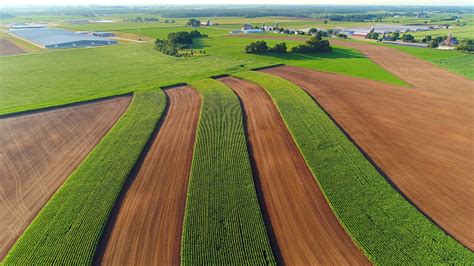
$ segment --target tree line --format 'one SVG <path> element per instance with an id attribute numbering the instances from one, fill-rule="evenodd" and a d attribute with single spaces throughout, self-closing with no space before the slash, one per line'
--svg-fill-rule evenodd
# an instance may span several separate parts
<path id="1" fill-rule="evenodd" d="M 180 51 L 187 49 L 192 45 L 193 39 L 198 38 L 207 37 L 207 35 L 203 34 L 196 30 L 189 32 L 183 31 L 177 32 L 173 32 L 168 34 L 167 39 L 156 39 L 155 44 L 155 49 L 156 49 L 164 54 L 168 55 L 177 56 L 181 56 L 183 55 Z"/>
<path id="2" fill-rule="evenodd" d="M 332 51 L 332 47 L 330 45 L 328 40 L 323 40 L 319 37 L 313 36 L 304 43 L 293 47 L 288 51 L 291 53 L 323 53 Z M 269 47 L 266 42 L 262 40 L 262 41 L 253 42 L 245 47 L 245 52 L 253 54 L 274 53 L 279 53 L 283 54 L 288 52 L 287 46 L 285 42 L 275 44 L 273 47 Z"/>

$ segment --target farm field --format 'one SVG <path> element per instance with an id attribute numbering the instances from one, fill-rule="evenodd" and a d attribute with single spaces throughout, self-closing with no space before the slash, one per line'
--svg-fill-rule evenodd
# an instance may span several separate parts
<path id="1" fill-rule="evenodd" d="M 254 3 L 234 5 L 175 4 L 89 5 L 64 1 L 64 5 L 44 4 L 20 6 L 20 2 L 0 7 L 0 208 L 0 265 L 408 265 L 474 265 L 474 206 L 474 164 L 474 55 L 474 11 L 467 6 L 448 6 L 414 5 L 298 5 L 298 1 L 279 5 Z M 451 30 L 462 43 L 453 50 L 412 47 L 378 42 L 335 27 L 368 27 L 376 24 L 450 26 L 448 30 L 412 32 L 417 40 L 426 35 L 443 35 Z M 50 46 L 41 49 L 8 33 L 25 28 Z M 319 30 L 315 37 L 300 31 L 315 27 Z M 278 22 L 282 35 L 269 29 Z M 333 29 L 329 37 L 319 29 Z M 54 35 L 57 29 L 73 32 Z M 97 40 L 111 45 L 98 46 Z"/>
<path id="2" fill-rule="evenodd" d="M 147 265 L 156 265 L 160 263 L 171 265 L 180 264 L 180 243 L 186 197 L 188 178 L 191 166 L 196 129 L 201 101 L 198 93 L 190 87 L 179 87 L 164 90 L 169 100 L 169 106 L 163 121 L 135 176 L 133 176 L 130 184 L 125 190 L 108 225 L 97 258 L 98 263 L 109 265 L 124 265 L 128 264 Z"/>
<path id="3" fill-rule="evenodd" d="M 193 82 L 192 86 L 201 94 L 202 100 L 201 112 L 198 125 L 193 161 L 189 181 L 183 230 L 181 261 L 182 265 L 209 264 L 261 264 L 272 265 L 276 264 L 265 227 L 258 200 L 246 143 L 241 106 L 238 98 L 229 88 L 215 80 L 209 79 Z"/>
<path id="4" fill-rule="evenodd" d="M 0 39 L 0 56 L 9 55 L 21 54 L 24 53 L 24 50 L 19 47 L 12 42 L 6 39 Z"/>
<path id="5" fill-rule="evenodd" d="M 253 158 L 258 174 L 258 183 L 260 183 L 264 205 L 268 213 L 269 221 L 282 261 L 286 264 L 298 265 L 305 264 L 339 264 L 343 263 L 360 264 L 368 264 L 367 260 L 340 225 L 331 210 L 292 138 L 271 99 L 261 88 L 255 85 L 233 77 L 219 79 L 234 90 L 238 95 L 243 103 L 247 124 L 247 132 Z"/>
<path id="6" fill-rule="evenodd" d="M 398 53 L 406 57 L 408 54 L 433 63 L 445 68 L 450 71 L 455 73 L 462 74 L 471 79 L 474 79 L 474 75 L 471 70 L 474 65 L 474 56 L 471 54 L 455 51 L 444 51 L 432 49 L 409 47 L 405 47 L 396 45 L 384 44 L 376 44 L 372 42 L 360 41 L 347 41 L 336 39 L 328 39 L 337 47 L 353 49 L 359 53 L 365 54 L 364 51 L 370 51 L 372 46 L 377 46 L 390 48 L 392 49 L 384 51 L 391 53 L 395 49 L 405 53 Z M 382 75 L 376 72 L 370 77 L 372 72 L 362 71 L 366 68 L 361 68 L 356 66 L 349 68 L 343 68 L 336 67 L 337 71 L 331 71 L 331 66 L 324 66 L 330 68 L 329 72 L 343 73 L 349 75 L 384 81 L 390 83 L 395 83 L 403 84 L 406 80 L 401 81 L 396 79 L 394 80 L 387 77 L 381 78 L 376 78 Z M 262 40 L 263 39 L 272 43 L 276 40 L 289 42 L 290 41 L 302 41 L 307 39 L 307 37 L 301 36 L 269 35 L 240 35 L 234 37 L 241 38 L 246 38 Z M 353 70 L 356 74 L 358 71 L 363 73 L 357 75 L 351 74 Z M 361 50 L 357 49 L 363 47 L 366 49 Z M 307 67 L 304 63 L 300 66 Z M 328 71 L 323 68 L 318 70 Z M 345 69 L 349 69 L 349 71 L 344 72 Z M 430 65 L 428 69 L 433 69 Z M 383 69 L 386 71 L 391 71 L 388 69 Z M 365 55 L 371 59 L 368 54 Z M 375 64 L 379 67 L 381 65 Z"/>
<path id="7" fill-rule="evenodd" d="M 127 110 L 107 134 L 85 159 L 72 173 L 39 213 L 13 247 L 5 258 L 2 263 L 6 265 L 51 264 L 63 264 L 72 261 L 79 264 L 91 264 L 105 224 L 125 181 L 132 170 L 164 110 L 166 102 L 163 92 L 159 91 L 137 92 Z"/>
<path id="8" fill-rule="evenodd" d="M 13 244 L 57 189 L 107 132 L 126 109 L 131 97 L 124 96 L 107 100 L 23 115 L 0 118 L 0 142 L 1 146 L 0 169 L 1 192 L 0 210 L 0 258 L 4 257 Z"/>
<path id="9" fill-rule="evenodd" d="M 419 262 L 434 263 L 462 263 L 473 259 L 469 252 L 452 238 L 445 235 L 443 231 L 433 224 L 397 192 L 344 134 L 331 119 L 303 89 L 281 78 L 258 72 L 241 72 L 234 75 L 259 84 L 270 94 L 313 173 L 316 173 L 316 178 L 337 217 L 355 241 L 365 252 L 372 262 L 378 264 L 413 264 Z"/>
<path id="10" fill-rule="evenodd" d="M 471 135 L 473 110 L 471 105 L 463 99 L 467 97 L 461 93 L 453 92 L 451 96 L 440 97 L 433 91 L 427 92 L 417 87 L 410 89 L 397 87 L 354 78 L 291 67 L 284 67 L 265 70 L 266 73 L 274 74 L 285 78 L 308 91 L 340 125 L 411 201 L 442 228 L 463 244 L 472 249 L 474 236 L 469 224 L 473 217 L 474 210 L 470 203 L 474 198 L 472 181 L 469 177 L 474 169 L 469 162 L 474 145 Z"/>
<path id="11" fill-rule="evenodd" d="M 203 56 L 191 58 L 177 58 L 166 56 L 155 51 L 152 44 L 134 44 L 115 45 L 111 47 L 83 48 L 12 57 L 0 57 L 0 70 L 2 74 L 2 97 L 0 97 L 0 114 L 8 113 L 41 108 L 131 92 L 156 88 L 161 86 L 201 79 L 206 77 L 266 65 L 260 62 L 253 62 L 249 60 L 230 59 L 211 56 Z M 43 66 L 38 69 L 38 65 Z"/>

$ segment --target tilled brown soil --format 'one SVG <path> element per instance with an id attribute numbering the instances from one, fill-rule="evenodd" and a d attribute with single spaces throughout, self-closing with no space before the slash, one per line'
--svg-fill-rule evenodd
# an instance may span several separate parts
<path id="1" fill-rule="evenodd" d="M 189 87 L 170 88 L 165 91 L 169 98 L 169 108 L 164 121 L 149 150 L 136 176 L 131 176 L 132 180 L 129 187 L 125 191 L 106 236 L 106 240 L 101 249 L 98 258 L 99 262 L 104 265 L 180 265 L 180 246 L 188 179 L 191 165 L 197 122 L 199 117 L 200 97 L 196 91 Z"/>
<path id="2" fill-rule="evenodd" d="M 0 39 L 0 56 L 7 55 L 13 55 L 20 54 L 24 53 L 23 49 L 22 49 L 10 41 L 6 39 Z"/>
<path id="3" fill-rule="evenodd" d="M 227 77 L 219 80 L 232 88 L 238 95 L 243 102 L 246 118 L 246 124 L 248 137 L 259 178 L 263 203 L 283 262 L 289 265 L 304 265 L 327 264 L 339 265 L 348 264 L 368 264 L 367 260 L 354 244 L 336 219 L 319 188 L 269 95 L 261 88 L 251 83 L 232 77 Z"/>
<path id="4" fill-rule="evenodd" d="M 440 69 L 432 70 L 435 66 L 421 62 L 418 71 L 408 72 L 400 70 L 402 77 L 414 85 L 423 87 L 406 88 L 363 79 L 287 66 L 267 69 L 262 71 L 287 79 L 303 88 L 319 102 L 322 106 L 387 175 L 413 203 L 445 230 L 469 248 L 474 250 L 474 232 L 473 228 L 474 214 L 474 163 L 474 111 L 472 104 L 473 82 L 460 77 L 456 78 L 452 74 Z M 416 68 L 417 59 L 407 63 Z M 377 56 L 391 58 L 390 52 Z M 426 75 L 421 74 L 423 68 L 427 70 Z M 440 83 L 444 76 L 447 82 Z M 432 73 L 437 73 L 435 78 Z M 434 78 L 435 82 L 429 79 Z"/>
<path id="5" fill-rule="evenodd" d="M 57 189 L 107 132 L 126 109 L 132 96 L 124 96 L 116 98 L 95 102 L 10 117 L 0 118 L 0 259 L 4 257 L 17 239 L 43 206 Z"/>

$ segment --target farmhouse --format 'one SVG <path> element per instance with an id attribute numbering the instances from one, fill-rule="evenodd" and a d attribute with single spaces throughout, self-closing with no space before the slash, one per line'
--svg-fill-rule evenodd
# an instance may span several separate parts
<path id="1" fill-rule="evenodd" d="M 19 38 L 34 44 L 40 47 L 45 48 L 51 49 L 60 48 L 71 48 L 80 47 L 99 46 L 117 44 L 117 41 L 109 39 L 88 34 L 82 34 L 58 29 L 42 28 L 37 28 L 33 29 L 29 28 L 27 29 L 11 29 L 9 33 Z"/>

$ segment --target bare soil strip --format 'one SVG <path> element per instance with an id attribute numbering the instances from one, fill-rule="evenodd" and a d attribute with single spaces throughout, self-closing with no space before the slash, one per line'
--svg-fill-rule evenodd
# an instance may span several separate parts
<path id="1" fill-rule="evenodd" d="M 465 88 L 457 88 L 451 84 L 447 84 L 443 96 L 435 90 L 412 88 L 405 88 L 369 80 L 328 73 L 324 73 L 296 67 L 285 66 L 261 70 L 264 72 L 276 75 L 291 81 L 304 89 L 321 104 L 321 105 L 384 172 L 403 193 L 421 210 L 436 223 L 460 242 L 472 250 L 474 249 L 474 231 L 472 227 L 474 219 L 474 180 L 472 176 L 474 169 L 474 140 L 473 136 L 474 122 L 474 112 L 473 107 L 462 100 Z M 413 82 L 417 77 L 412 77 Z"/>
<path id="2" fill-rule="evenodd" d="M 272 229 L 284 263 L 289 265 L 342 264 L 368 264 L 367 260 L 354 244 L 339 223 L 326 201 L 281 117 L 268 94 L 261 88 L 254 84 L 232 77 L 219 79 L 234 90 L 239 96 L 243 103 L 246 116 L 247 131 L 253 157 L 257 168 L 264 206 L 269 217 L 270 225 Z"/>
<path id="3" fill-rule="evenodd" d="M 111 224 L 110 233 L 107 237 L 107 242 L 98 257 L 102 265 L 178 265 L 180 261 L 180 245 L 188 180 L 192 159 L 196 128 L 199 114 L 201 100 L 199 94 L 193 89 L 187 86 L 169 89 L 165 91 L 169 99 L 169 108 L 166 117 L 143 162 L 136 176 L 132 176 L 133 180 L 125 192 Z"/>
<path id="4" fill-rule="evenodd" d="M 6 39 L 0 39 L 0 56 L 8 55 L 12 55 L 21 54 L 25 53 L 25 51 L 10 41 Z"/>
<path id="5" fill-rule="evenodd" d="M 91 103 L 3 118 L 0 118 L 0 248 L 0 259 L 4 257 L 16 240 L 52 195 L 71 173 L 109 130 L 126 109 L 132 96 L 122 96 L 115 98 Z"/>

